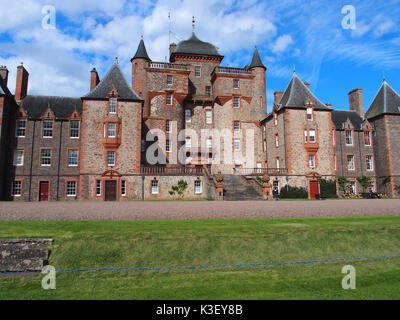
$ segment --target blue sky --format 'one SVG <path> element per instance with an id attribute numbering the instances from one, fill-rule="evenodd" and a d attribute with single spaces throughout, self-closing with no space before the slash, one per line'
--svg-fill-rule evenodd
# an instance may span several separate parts
<path id="1" fill-rule="evenodd" d="M 16 67 L 23 61 L 30 74 L 29 94 L 81 96 L 89 91 L 89 72 L 95 66 L 102 77 L 117 56 L 128 80 L 130 81 L 130 60 L 136 50 L 142 34 L 150 57 L 153 61 L 164 61 L 168 53 L 169 29 L 168 11 L 171 12 L 171 41 L 178 42 L 190 37 L 192 15 L 196 17 L 196 33 L 201 40 L 214 43 L 225 57 L 222 62 L 223 66 L 241 67 L 250 63 L 255 44 L 267 68 L 267 96 L 268 110 L 272 109 L 273 91 L 285 89 L 290 80 L 294 64 L 297 73 L 303 80 L 311 83 L 311 89 L 322 102 L 331 102 L 336 109 L 348 109 L 347 93 L 357 87 L 363 87 L 365 109 L 371 103 L 382 82 L 384 72 L 388 83 L 400 93 L 400 0 L 378 1 L 317 1 L 285 0 L 269 1 L 243 0 L 239 1 L 227 0 L 194 1 L 178 0 L 161 1 L 140 0 L 136 1 L 118 0 L 67 0 L 18 0 L 12 1 L 0 0 L 0 22 L 0 65 L 6 65 L 10 71 L 9 88 L 14 92 Z M 56 29 L 43 29 L 42 24 L 42 7 L 51 4 L 56 9 Z M 355 8 L 356 24 L 354 30 L 342 28 L 342 7 L 349 4 Z"/>

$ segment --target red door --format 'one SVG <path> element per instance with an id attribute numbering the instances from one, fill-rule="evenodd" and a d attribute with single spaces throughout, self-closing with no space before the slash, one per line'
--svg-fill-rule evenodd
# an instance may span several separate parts
<path id="1" fill-rule="evenodd" d="M 40 181 L 39 190 L 39 201 L 48 201 L 49 199 L 49 182 L 47 181 Z"/>
<path id="2" fill-rule="evenodd" d="M 116 201 L 116 189 L 117 187 L 116 180 L 106 180 L 105 183 L 105 201 Z"/>
<path id="3" fill-rule="evenodd" d="M 319 193 L 318 182 L 319 181 L 310 181 L 310 198 L 312 199 L 316 199 L 316 195 Z"/>

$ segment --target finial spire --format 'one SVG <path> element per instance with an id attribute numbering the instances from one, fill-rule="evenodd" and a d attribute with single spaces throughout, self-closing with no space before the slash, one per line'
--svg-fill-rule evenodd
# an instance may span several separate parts
<path id="1" fill-rule="evenodd" d="M 293 73 L 296 73 L 295 63 L 294 65 L 293 63 Z"/>
<path id="2" fill-rule="evenodd" d="M 118 57 L 115 57 L 115 63 L 118 64 Z"/>
<path id="3" fill-rule="evenodd" d="M 195 33 L 195 18 L 193 15 L 192 20 L 192 33 Z"/>
<path id="4" fill-rule="evenodd" d="M 386 82 L 385 71 L 382 71 L 383 77 L 383 82 Z"/>

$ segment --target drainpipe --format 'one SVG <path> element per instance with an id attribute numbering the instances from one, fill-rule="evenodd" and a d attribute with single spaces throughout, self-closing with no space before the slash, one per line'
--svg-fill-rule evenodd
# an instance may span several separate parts
<path id="1" fill-rule="evenodd" d="M 144 201 L 144 184 L 145 176 L 142 175 L 141 177 L 142 179 L 142 201 Z"/>
<path id="2" fill-rule="evenodd" d="M 32 139 L 31 157 L 30 162 L 30 166 L 29 183 L 29 192 L 28 201 L 31 201 L 31 194 L 32 176 L 33 165 L 34 153 L 34 148 L 35 136 L 35 132 L 36 120 L 33 120 L 33 124 Z"/>
<path id="3" fill-rule="evenodd" d="M 57 181 L 57 190 L 56 199 L 58 202 L 59 198 L 59 191 L 60 173 L 60 168 L 61 158 L 62 140 L 62 134 L 63 126 L 63 122 L 61 119 L 60 124 L 60 132 L 59 147 L 58 164 Z M 67 156 L 68 158 L 68 155 Z M 67 160 L 68 162 L 68 159 Z"/>

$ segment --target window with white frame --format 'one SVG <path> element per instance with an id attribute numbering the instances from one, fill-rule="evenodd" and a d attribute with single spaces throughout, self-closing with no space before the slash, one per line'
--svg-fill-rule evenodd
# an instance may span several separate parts
<path id="1" fill-rule="evenodd" d="M 307 108 L 307 120 L 312 121 L 313 119 L 313 109 L 311 108 Z"/>
<path id="2" fill-rule="evenodd" d="M 309 142 L 311 143 L 315 143 L 316 141 L 316 131 L 314 130 L 309 130 Z"/>
<path id="3" fill-rule="evenodd" d="M 240 139 L 234 139 L 234 151 L 240 151 Z"/>
<path id="4" fill-rule="evenodd" d="M 262 163 L 261 162 L 257 162 L 256 167 L 259 169 L 263 168 L 262 167 Z"/>
<path id="5" fill-rule="evenodd" d="M 126 196 L 126 182 L 125 180 L 121 180 L 121 196 Z"/>
<path id="6" fill-rule="evenodd" d="M 115 98 L 110 98 L 109 101 L 109 113 L 111 114 L 115 114 L 116 112 L 117 99 Z"/>
<path id="7" fill-rule="evenodd" d="M 101 180 L 96 180 L 96 196 L 101 196 Z"/>
<path id="8" fill-rule="evenodd" d="M 347 155 L 347 167 L 349 171 L 353 171 L 355 170 L 355 166 L 354 157 L 353 155 Z"/>
<path id="9" fill-rule="evenodd" d="M 205 89 L 206 96 L 210 97 L 211 95 L 211 86 L 206 86 Z"/>
<path id="10" fill-rule="evenodd" d="M 351 182 L 350 183 L 350 193 L 352 194 L 356 194 L 357 190 L 356 187 L 356 183 L 357 182 L 353 181 Z"/>
<path id="11" fill-rule="evenodd" d="M 70 149 L 72 150 L 68 150 L 68 166 L 78 166 L 78 150 L 76 150 Z"/>
<path id="12" fill-rule="evenodd" d="M 238 79 L 234 79 L 233 84 L 233 88 L 235 89 L 239 89 L 239 80 Z"/>
<path id="13" fill-rule="evenodd" d="M 172 131 L 172 120 L 166 120 L 166 133 L 171 133 Z"/>
<path id="14" fill-rule="evenodd" d="M 79 138 L 79 128 L 80 124 L 79 120 L 71 120 L 70 123 L 70 138 Z"/>
<path id="15" fill-rule="evenodd" d="M 308 130 L 304 130 L 304 135 L 305 143 L 308 143 Z"/>
<path id="16" fill-rule="evenodd" d="M 195 194 L 201 194 L 202 192 L 202 184 L 201 180 L 195 180 L 194 184 L 194 188 Z"/>
<path id="17" fill-rule="evenodd" d="M 234 132 L 239 132 L 240 130 L 240 121 L 234 121 Z"/>
<path id="18" fill-rule="evenodd" d="M 166 96 L 166 104 L 168 105 L 172 105 L 172 93 L 167 93 Z"/>
<path id="19" fill-rule="evenodd" d="M 186 123 L 190 123 L 191 121 L 191 110 L 189 109 L 185 109 L 185 121 Z"/>
<path id="20" fill-rule="evenodd" d="M 371 181 L 369 183 L 369 192 L 373 193 L 376 192 L 375 187 L 375 182 Z"/>
<path id="21" fill-rule="evenodd" d="M 334 170 L 337 170 L 337 155 L 334 155 Z"/>
<path id="22" fill-rule="evenodd" d="M 239 108 L 240 106 L 240 97 L 233 97 L 233 104 L 234 108 Z"/>
<path id="23" fill-rule="evenodd" d="M 172 85 L 173 83 L 173 79 L 172 75 L 167 75 L 167 85 Z"/>
<path id="24" fill-rule="evenodd" d="M 115 166 L 115 152 L 113 151 L 108 151 L 107 154 L 107 165 L 110 166 Z"/>
<path id="25" fill-rule="evenodd" d="M 17 119 L 16 122 L 16 137 L 25 137 L 26 135 L 26 119 Z"/>
<path id="26" fill-rule="evenodd" d="M 207 149 L 211 149 L 212 147 L 212 139 L 211 138 L 207 138 L 206 143 L 206 145 Z"/>
<path id="27" fill-rule="evenodd" d="M 51 164 L 51 149 L 41 149 L 41 166 L 50 166 Z"/>
<path id="28" fill-rule="evenodd" d="M 191 147 L 191 139 L 190 137 L 186 137 L 185 140 L 185 147 L 188 149 L 192 148 Z"/>
<path id="29" fill-rule="evenodd" d="M 315 155 L 309 155 L 309 166 L 311 169 L 315 169 L 316 165 L 315 164 Z"/>
<path id="30" fill-rule="evenodd" d="M 277 135 L 275 135 L 275 146 L 278 147 L 279 147 L 279 136 Z"/>
<path id="31" fill-rule="evenodd" d="M 365 131 L 364 134 L 364 140 L 365 146 L 371 146 L 371 132 L 369 131 Z"/>
<path id="32" fill-rule="evenodd" d="M 43 137 L 45 138 L 49 138 L 53 137 L 53 120 L 44 120 L 43 123 Z"/>
<path id="33" fill-rule="evenodd" d="M 199 66 L 195 66 L 195 77 L 200 77 L 201 75 L 201 67 Z"/>
<path id="34" fill-rule="evenodd" d="M 352 132 L 351 130 L 347 130 L 346 129 L 345 134 L 346 145 L 353 145 L 353 139 Z"/>
<path id="35" fill-rule="evenodd" d="M 107 134 L 108 138 L 115 138 L 116 136 L 116 128 L 117 124 L 115 123 L 108 123 L 107 128 Z"/>
<path id="36" fill-rule="evenodd" d="M 16 166 L 23 166 L 24 162 L 24 150 L 22 150 L 18 149 L 14 151 L 14 155 L 13 164 Z"/>
<path id="37" fill-rule="evenodd" d="M 169 153 L 171 152 L 171 140 L 167 139 L 166 142 L 166 152 Z"/>
<path id="38" fill-rule="evenodd" d="M 208 124 L 212 124 L 212 110 L 208 109 L 206 111 L 206 123 Z"/>
<path id="39" fill-rule="evenodd" d="M 76 181 L 67 181 L 67 196 L 76 196 Z"/>
<path id="40" fill-rule="evenodd" d="M 335 145 L 335 131 L 336 133 L 335 129 L 332 129 L 332 144 Z"/>
<path id="41" fill-rule="evenodd" d="M 274 125 L 277 126 L 278 124 L 278 116 L 275 112 L 274 114 Z"/>
<path id="42" fill-rule="evenodd" d="M 280 167 L 280 159 L 278 158 L 276 158 L 276 169 L 279 169 Z"/>
<path id="43" fill-rule="evenodd" d="M 366 158 L 366 167 L 368 171 L 372 171 L 374 170 L 373 165 L 373 157 L 371 155 L 367 155 Z"/>
<path id="44" fill-rule="evenodd" d="M 14 196 L 21 196 L 22 194 L 22 181 L 16 180 L 12 182 L 11 195 Z"/>
<path id="45" fill-rule="evenodd" d="M 158 194 L 159 192 L 159 182 L 156 180 L 152 180 L 151 183 L 151 193 L 154 194 Z"/>

